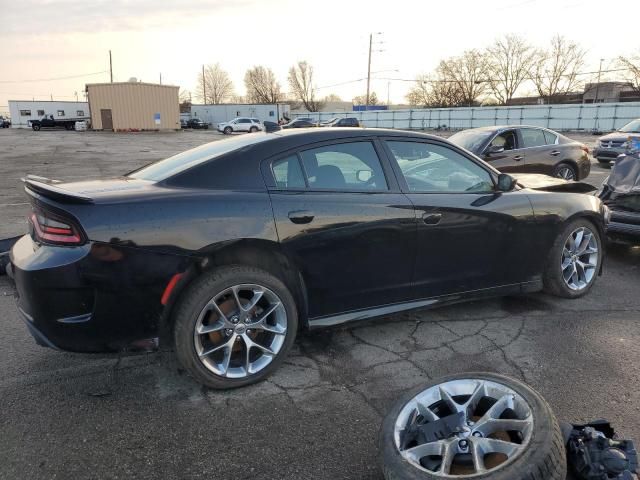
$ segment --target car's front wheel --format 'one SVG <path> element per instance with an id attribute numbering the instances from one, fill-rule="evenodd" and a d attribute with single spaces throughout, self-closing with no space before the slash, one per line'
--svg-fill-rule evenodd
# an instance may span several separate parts
<path id="1" fill-rule="evenodd" d="M 544 277 L 545 290 L 555 295 L 567 298 L 577 298 L 586 294 L 591 288 L 595 282 L 600 269 L 602 258 L 602 240 L 599 231 L 592 222 L 586 219 L 577 219 L 567 225 L 555 241 L 549 256 Z"/>
<path id="2" fill-rule="evenodd" d="M 233 130 L 232 127 L 228 126 L 223 129 L 223 133 L 227 135 L 231 134 Z"/>
<path id="3" fill-rule="evenodd" d="M 298 325 L 297 310 L 293 297 L 287 288 L 278 278 L 257 268 L 244 266 L 228 266 L 216 270 L 197 279 L 184 294 L 175 311 L 174 335 L 177 357 L 185 369 L 199 382 L 211 388 L 222 389 L 244 386 L 262 380 L 274 371 L 284 359 L 294 341 Z"/>

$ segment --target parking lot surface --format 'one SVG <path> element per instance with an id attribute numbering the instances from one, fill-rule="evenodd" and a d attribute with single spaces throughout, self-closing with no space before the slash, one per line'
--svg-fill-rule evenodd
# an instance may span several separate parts
<path id="1" fill-rule="evenodd" d="M 58 352 L 36 346 L 19 318 L 8 278 L 0 279 L 0 479 L 73 478 L 380 479 L 377 433 L 382 416 L 401 393 L 447 373 L 484 370 L 513 375 L 540 391 L 561 419 L 579 422 L 604 417 L 613 422 L 620 434 L 640 441 L 640 301 L 640 248 L 617 247 L 609 249 L 604 274 L 584 299 L 568 301 L 541 294 L 473 302 L 434 310 L 419 310 L 334 329 L 301 334 L 284 366 L 264 383 L 226 393 L 203 389 L 181 371 L 168 344 L 152 354 L 83 355 Z M 24 233 L 27 207 L 18 179 L 28 173 L 63 179 L 78 179 L 119 174 L 190 147 L 222 137 L 212 131 L 157 134 L 121 134 L 0 130 L 0 238 Z M 608 171 L 594 164 L 590 182 L 600 184 Z"/>

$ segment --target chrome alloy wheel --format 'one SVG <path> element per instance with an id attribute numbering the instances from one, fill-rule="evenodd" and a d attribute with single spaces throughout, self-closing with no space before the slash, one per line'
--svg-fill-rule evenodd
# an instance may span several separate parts
<path id="1" fill-rule="evenodd" d="M 556 176 L 563 179 L 568 180 L 575 180 L 576 175 L 574 171 L 571 167 L 567 166 L 563 166 L 557 171 Z"/>
<path id="2" fill-rule="evenodd" d="M 261 371 L 274 359 L 283 346 L 287 329 L 287 318 L 286 311 L 279 297 L 268 288 L 254 284 L 240 284 L 228 288 L 214 296 L 203 308 L 195 324 L 194 337 L 195 350 L 204 366 L 215 374 L 227 378 L 243 378 Z"/>
<path id="3" fill-rule="evenodd" d="M 445 382 L 422 391 L 415 396 L 402 408 L 395 422 L 394 433 L 395 446 L 403 457 L 416 468 L 441 478 L 472 478 L 501 468 L 514 460 L 525 450 L 531 439 L 534 421 L 531 408 L 521 395 L 514 390 L 497 382 L 478 379 L 463 379 Z M 440 422 L 432 428 L 429 423 Z M 447 426 L 440 420 L 446 418 Z"/>
<path id="4" fill-rule="evenodd" d="M 561 260 L 561 265 L 563 278 L 566 284 L 571 290 L 580 291 L 588 286 L 596 273 L 598 265 L 598 243 L 595 235 L 588 227 L 579 227 L 569 235 L 564 245 Z"/>

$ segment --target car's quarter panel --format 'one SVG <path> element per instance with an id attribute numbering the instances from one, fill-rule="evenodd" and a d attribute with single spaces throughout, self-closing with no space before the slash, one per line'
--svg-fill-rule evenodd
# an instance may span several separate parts
<path id="1" fill-rule="evenodd" d="M 409 201 L 403 194 L 390 192 L 370 193 L 335 192 L 303 192 L 271 191 L 271 197 L 278 235 L 283 249 L 294 261 L 302 274 L 307 290 L 309 314 L 310 319 L 357 309 L 403 301 L 410 299 L 412 270 L 415 254 L 415 214 Z M 307 224 L 296 224 L 289 218 L 291 212 L 306 211 L 314 217 Z"/>

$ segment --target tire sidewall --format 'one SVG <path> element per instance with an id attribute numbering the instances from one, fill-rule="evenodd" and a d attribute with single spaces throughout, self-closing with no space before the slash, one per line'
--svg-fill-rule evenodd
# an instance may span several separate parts
<path id="1" fill-rule="evenodd" d="M 417 468 L 404 459 L 396 447 L 394 437 L 394 430 L 397 417 L 404 406 L 421 391 L 439 384 L 453 380 L 466 379 L 475 379 L 491 381 L 503 384 L 512 389 L 524 398 L 530 407 L 534 418 L 534 423 L 532 435 L 526 450 L 517 458 L 502 468 L 481 475 L 473 476 L 474 480 L 486 479 L 497 480 L 514 480 L 539 478 L 531 474 L 538 472 L 538 465 L 546 460 L 546 452 L 554 446 L 554 437 L 560 430 L 555 416 L 546 401 L 535 391 L 526 385 L 514 379 L 502 375 L 490 373 L 463 373 L 443 377 L 410 391 L 397 401 L 383 420 L 379 436 L 379 448 L 381 452 L 382 469 L 387 480 L 442 480 L 442 478 Z M 566 469 L 565 452 L 562 445 L 559 454 L 562 462 L 561 468 Z"/>
<path id="2" fill-rule="evenodd" d="M 182 295 L 174 314 L 174 339 L 177 357 L 180 362 L 197 381 L 211 388 L 218 389 L 236 388 L 258 382 L 264 379 L 276 370 L 287 355 L 295 340 L 298 324 L 297 309 L 292 295 L 286 287 L 280 280 L 268 273 L 257 268 L 238 266 L 231 266 L 218 269 L 195 280 Z M 265 287 L 273 291 L 280 299 L 285 309 L 287 317 L 287 330 L 284 342 L 276 357 L 263 369 L 257 373 L 244 378 L 234 379 L 217 376 L 203 365 L 200 361 L 196 352 L 193 338 L 193 334 L 198 316 L 206 304 L 214 296 L 232 286 L 246 283 L 254 283 Z"/>
<path id="3" fill-rule="evenodd" d="M 223 133 L 227 135 L 232 133 L 233 131 L 232 127 L 226 127 L 223 129 Z"/>
<path id="4" fill-rule="evenodd" d="M 576 219 L 566 224 L 564 228 L 554 244 L 553 249 L 549 258 L 549 263 L 547 267 L 550 271 L 548 273 L 547 283 L 551 282 L 558 284 L 551 287 L 555 290 L 560 289 L 559 293 L 568 298 L 578 298 L 587 294 L 596 282 L 602 264 L 603 256 L 603 238 L 600 231 L 593 222 L 587 219 Z M 595 235 L 598 247 L 598 264 L 595 273 L 588 286 L 578 291 L 570 289 L 565 282 L 562 274 L 561 263 L 562 252 L 567 239 L 570 234 L 579 227 L 586 227 Z"/>

